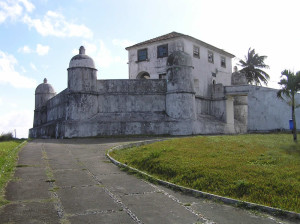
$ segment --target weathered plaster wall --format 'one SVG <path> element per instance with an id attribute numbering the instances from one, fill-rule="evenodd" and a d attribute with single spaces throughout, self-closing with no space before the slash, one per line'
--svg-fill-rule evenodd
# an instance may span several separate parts
<path id="1" fill-rule="evenodd" d="M 68 68 L 68 89 L 71 91 L 79 91 L 92 92 L 96 91 L 97 87 L 96 86 L 97 75 L 97 71 L 96 69 L 83 67 L 83 68 L 78 67 L 74 67 L 72 68 Z"/>
<path id="2" fill-rule="evenodd" d="M 173 52 L 178 50 L 183 51 L 184 47 L 183 44 L 184 46 L 183 40 L 180 38 L 181 39 L 162 41 L 151 44 L 145 47 L 146 46 L 137 47 L 132 49 L 128 51 L 129 59 L 128 58 L 129 62 L 128 61 L 129 67 L 129 79 L 136 79 L 138 74 L 141 72 L 148 72 L 150 75 L 150 79 L 157 79 L 159 78 L 159 74 L 166 74 L 167 70 L 166 63 L 167 65 L 167 57 L 159 58 L 157 58 L 157 48 L 159 45 L 168 44 L 168 51 L 169 55 Z M 146 61 L 142 61 L 138 62 L 137 52 L 139 49 L 143 49 L 145 48 L 149 49 L 148 50 L 148 60 Z"/>
<path id="3" fill-rule="evenodd" d="M 96 94 L 78 93 L 69 93 L 68 96 L 68 100 L 67 113 L 66 120 L 85 120 L 90 118 L 98 113 L 97 95 Z"/>
<path id="4" fill-rule="evenodd" d="M 166 84 L 166 80 L 98 80 L 97 87 L 98 85 L 98 102 L 99 106 L 98 111 L 100 113 L 133 112 L 160 112 L 165 111 L 165 102 Z"/>
<path id="5" fill-rule="evenodd" d="M 231 85 L 231 74 L 232 68 L 231 59 L 227 56 L 221 54 L 212 49 L 208 49 L 207 47 L 200 45 L 195 41 L 184 39 L 184 51 L 192 56 L 192 63 L 194 68 L 192 72 L 194 80 L 194 83 L 196 91 L 196 95 L 204 96 L 206 97 L 210 96 L 210 89 L 214 79 L 216 84 Z M 196 46 L 200 48 L 200 57 L 193 57 L 193 47 Z M 208 51 L 213 52 L 214 56 L 214 63 L 208 62 Z M 225 57 L 226 61 L 226 68 L 221 66 L 221 56 Z M 215 73 L 216 77 L 212 77 L 212 73 Z"/>
<path id="6" fill-rule="evenodd" d="M 47 102 L 47 122 L 53 121 L 61 119 L 65 119 L 66 115 L 66 109 L 67 97 L 66 92 L 67 94 L 67 89 L 64 90 L 49 100 Z"/>
<path id="7" fill-rule="evenodd" d="M 277 98 L 276 94 L 278 90 L 264 87 L 249 86 L 248 105 L 248 131 L 265 131 L 281 129 L 289 129 L 289 119 L 291 119 L 291 106 L 288 105 L 283 101 Z M 297 129 L 300 129 L 300 108 L 296 109 L 296 113 Z M 296 100 L 300 104 L 300 94 L 297 94 Z"/>
<path id="8" fill-rule="evenodd" d="M 199 45 L 196 41 L 191 40 L 183 38 L 177 38 L 153 43 L 145 46 L 141 46 L 133 48 L 128 50 L 129 78 L 132 79 L 136 79 L 138 74 L 142 72 L 148 72 L 150 75 L 150 79 L 158 79 L 160 74 L 167 73 L 167 68 L 166 64 L 167 60 L 167 57 L 161 58 L 157 58 L 157 48 L 159 45 L 168 44 L 168 51 L 169 55 L 175 51 L 183 51 L 190 55 L 191 57 L 193 68 L 192 73 L 196 95 L 207 97 L 210 96 L 210 87 L 215 79 L 215 83 L 221 83 L 224 85 L 231 85 L 231 77 L 232 65 L 231 58 L 225 55 L 223 55 L 213 49 L 208 49 L 207 47 Z M 139 62 L 137 60 L 137 51 L 144 48 L 148 48 L 148 60 Z M 193 47 L 196 46 L 200 48 L 200 57 L 193 57 Z M 214 63 L 208 62 L 208 51 L 212 51 L 214 54 Z M 221 66 L 221 56 L 226 57 L 226 68 Z M 212 77 L 212 73 L 215 73 L 216 77 Z"/>

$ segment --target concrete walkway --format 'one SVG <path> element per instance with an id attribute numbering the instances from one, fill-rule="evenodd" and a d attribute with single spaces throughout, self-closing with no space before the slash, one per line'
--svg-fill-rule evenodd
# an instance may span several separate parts
<path id="1" fill-rule="evenodd" d="M 10 203 L 0 208 L 0 223 L 105 223 L 151 223 L 156 224 L 161 223 L 166 224 L 185 223 L 224 223 L 229 224 L 233 223 L 254 224 L 293 223 L 287 221 L 281 222 L 277 219 L 263 214 L 253 213 L 237 208 L 181 194 L 160 186 L 153 185 L 124 172 L 110 162 L 105 156 L 105 150 L 119 144 L 140 139 L 110 139 L 46 140 L 37 140 L 30 142 L 21 150 L 17 167 L 14 178 L 8 185 L 6 189 L 6 198 Z"/>

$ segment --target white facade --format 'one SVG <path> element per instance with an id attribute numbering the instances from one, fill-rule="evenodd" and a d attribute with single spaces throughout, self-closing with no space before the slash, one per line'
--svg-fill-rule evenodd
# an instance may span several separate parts
<path id="1" fill-rule="evenodd" d="M 194 81 L 194 85 L 197 96 L 206 97 L 211 97 L 211 87 L 213 84 L 223 84 L 223 86 L 231 85 L 232 64 L 231 59 L 235 56 L 231 54 L 194 38 L 189 36 L 173 32 L 169 34 L 153 39 L 153 41 L 148 41 L 126 48 L 128 51 L 129 79 L 137 79 L 147 77 L 145 78 L 155 79 L 164 78 L 167 70 L 167 56 L 176 51 L 183 51 L 192 57 L 192 64 L 194 68 L 192 72 Z M 167 55 L 164 57 L 158 57 L 158 46 L 167 45 L 168 49 Z M 138 52 L 147 48 L 147 60 L 138 60 Z M 213 62 L 209 62 L 209 53 L 213 55 Z M 197 49 L 199 49 L 199 55 L 193 54 L 195 49 L 197 53 Z M 225 59 L 225 65 L 220 63 L 222 58 Z"/>

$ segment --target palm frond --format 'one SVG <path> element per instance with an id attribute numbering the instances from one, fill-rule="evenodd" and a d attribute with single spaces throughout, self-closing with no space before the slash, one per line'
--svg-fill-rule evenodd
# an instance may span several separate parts
<path id="1" fill-rule="evenodd" d="M 245 57 L 245 61 L 241 60 L 239 61 L 239 65 L 243 68 L 239 71 L 244 73 L 246 77 L 249 84 L 261 85 L 261 81 L 262 82 L 267 85 L 268 81 L 270 78 L 268 74 L 264 71 L 261 69 L 269 68 L 269 66 L 264 63 L 264 60 L 268 57 L 266 56 L 259 56 L 259 55 L 255 53 L 255 49 L 251 49 L 251 47 L 250 47 L 246 56 Z"/>
<path id="2" fill-rule="evenodd" d="M 282 79 L 277 83 L 280 85 L 281 85 L 281 89 L 277 92 L 277 95 L 279 98 L 283 98 L 283 95 L 289 98 L 290 99 L 295 98 L 293 97 L 300 89 L 300 71 L 297 72 L 296 75 L 291 71 L 286 69 L 282 71 L 281 74 Z"/>

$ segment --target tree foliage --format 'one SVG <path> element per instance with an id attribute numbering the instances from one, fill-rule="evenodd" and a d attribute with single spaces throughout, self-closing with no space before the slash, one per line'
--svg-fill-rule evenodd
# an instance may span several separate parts
<path id="1" fill-rule="evenodd" d="M 295 96 L 300 89 L 300 71 L 299 71 L 295 74 L 289 70 L 286 70 L 282 71 L 281 76 L 282 78 L 278 84 L 281 85 L 281 89 L 277 92 L 277 97 L 278 97 L 286 101 L 292 108 L 293 131 L 293 135 L 294 141 L 297 141 L 297 132 L 296 121 L 295 110 L 297 106 L 295 100 Z"/>
<path id="2" fill-rule="evenodd" d="M 255 49 L 253 49 L 249 48 L 248 53 L 245 57 L 245 61 L 241 60 L 239 62 L 239 66 L 244 67 L 239 71 L 245 74 L 248 83 L 250 84 L 261 85 L 262 81 L 266 86 L 270 78 L 268 74 L 264 71 L 261 69 L 267 69 L 270 67 L 264 63 L 264 60 L 268 57 L 266 56 L 261 56 L 255 53 Z"/>
<path id="3" fill-rule="evenodd" d="M 6 132 L 8 133 L 4 133 L 0 134 L 0 142 L 3 141 L 8 141 L 13 139 L 13 136 L 12 132 Z"/>

